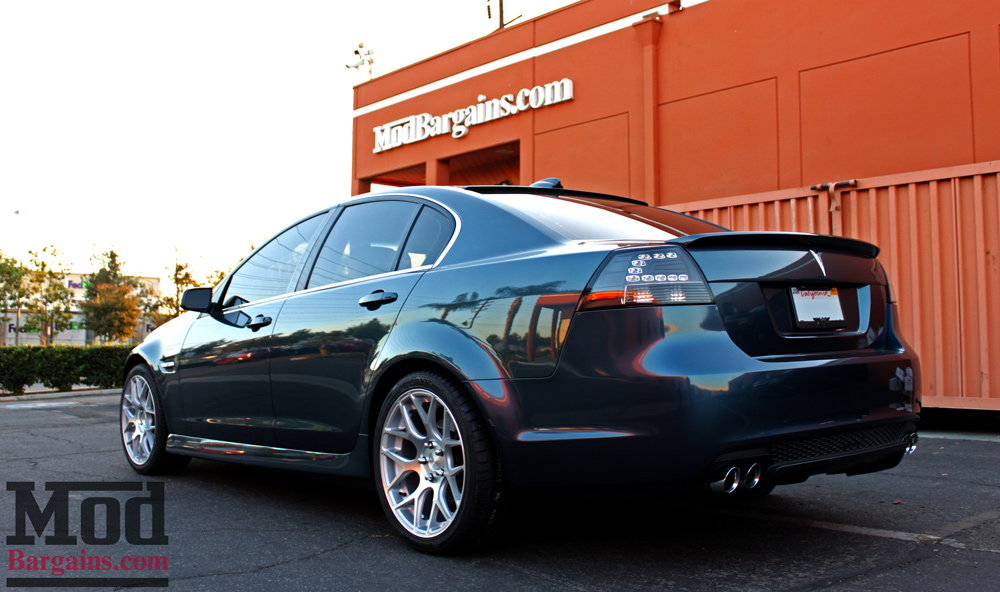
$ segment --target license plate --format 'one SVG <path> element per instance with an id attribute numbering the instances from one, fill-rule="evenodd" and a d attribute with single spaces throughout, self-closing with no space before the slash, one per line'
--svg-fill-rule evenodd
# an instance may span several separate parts
<path id="1" fill-rule="evenodd" d="M 823 289 L 801 288 L 791 288 L 791 295 L 797 327 L 813 329 L 818 328 L 837 328 L 846 326 L 837 288 Z"/>

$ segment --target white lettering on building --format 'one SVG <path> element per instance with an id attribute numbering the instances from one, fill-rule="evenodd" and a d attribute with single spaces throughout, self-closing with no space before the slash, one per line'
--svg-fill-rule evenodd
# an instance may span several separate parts
<path id="1" fill-rule="evenodd" d="M 514 94 L 507 94 L 495 99 L 489 99 L 484 95 L 478 95 L 476 104 L 437 116 L 426 113 L 407 117 L 373 128 L 375 136 L 375 146 L 372 153 L 377 153 L 420 141 L 443 134 L 449 134 L 455 139 L 466 136 L 470 127 L 510 116 L 531 109 L 536 109 L 574 99 L 572 80 L 565 78 L 548 84 L 522 89 Z"/>

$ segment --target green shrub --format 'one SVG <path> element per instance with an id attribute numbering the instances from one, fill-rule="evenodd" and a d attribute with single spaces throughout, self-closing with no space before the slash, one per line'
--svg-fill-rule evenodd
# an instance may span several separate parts
<path id="1" fill-rule="evenodd" d="M 46 387 L 67 392 L 75 385 L 82 384 L 104 388 L 120 388 L 123 383 L 125 362 L 132 347 L 125 345 L 110 346 L 55 346 L 51 347 L 29 346 L 18 346 L 0 347 L 0 391 L 22 396 L 26 387 L 36 382 L 42 382 Z"/>
<path id="2" fill-rule="evenodd" d="M 73 385 L 78 383 L 81 372 L 81 348 L 73 346 L 55 346 L 39 348 L 35 351 L 36 359 L 35 367 L 38 375 L 36 379 L 40 380 L 46 387 L 61 391 L 67 391 L 72 389 Z"/>
<path id="3" fill-rule="evenodd" d="M 38 374 L 36 364 L 37 358 L 32 354 L 33 350 L 43 349 L 31 346 L 20 346 L 16 347 L 6 347 L 0 348 L 0 387 L 3 391 L 17 395 L 23 394 L 25 387 L 36 382 Z"/>
<path id="4" fill-rule="evenodd" d="M 113 346 L 93 346 L 81 348 L 83 355 L 79 382 L 85 384 L 102 388 L 119 388 L 123 385 L 125 363 L 133 346 L 121 345 Z"/>

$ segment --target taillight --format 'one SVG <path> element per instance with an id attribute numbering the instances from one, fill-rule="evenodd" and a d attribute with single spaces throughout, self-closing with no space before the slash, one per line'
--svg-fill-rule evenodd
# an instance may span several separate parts
<path id="1" fill-rule="evenodd" d="M 616 251 L 605 261 L 581 299 L 579 310 L 626 306 L 689 304 L 702 304 L 713 303 L 714 299 L 702 274 L 689 254 L 680 246 L 659 246 Z"/>

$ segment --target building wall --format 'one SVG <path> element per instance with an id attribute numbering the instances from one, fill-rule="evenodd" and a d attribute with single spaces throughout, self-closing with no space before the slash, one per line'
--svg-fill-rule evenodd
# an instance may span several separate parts
<path id="1" fill-rule="evenodd" d="M 447 163 L 456 156 L 511 142 L 519 143 L 519 184 L 545 177 L 558 176 L 568 186 L 621 193 L 659 205 L 789 188 L 849 178 L 876 176 L 1000 159 L 1000 4 L 992 0 L 857 0 L 841 4 L 814 0 L 712 0 L 629 27 L 644 14 L 662 7 L 660 2 L 587 0 L 492 35 L 356 87 L 354 193 L 394 171 L 411 170 L 405 182 L 447 182 Z M 564 78 L 573 79 L 575 99 L 477 126 L 460 140 L 447 135 L 373 154 L 374 127 L 420 113 L 438 114 L 475 104 L 480 94 L 491 98 Z M 606 34 L 518 61 L 378 109 L 380 102 L 486 65 L 613 22 L 631 16 L 626 24 Z"/>
<path id="2" fill-rule="evenodd" d="M 94 343 L 94 334 L 84 327 L 84 317 L 79 305 L 84 301 L 86 289 L 86 274 L 74 273 L 66 273 L 61 280 L 73 295 L 72 316 L 69 328 L 57 334 L 53 341 L 53 345 L 89 345 Z M 22 327 L 26 322 L 27 310 L 22 308 L 19 325 L 16 311 L 9 311 L 7 315 L 8 321 L 4 323 L 5 345 L 41 345 L 41 340 L 37 332 L 29 332 Z M 140 342 L 157 327 L 146 318 L 137 325 L 133 343 Z M 140 277 L 135 278 L 155 295 L 159 295 L 160 278 Z"/>

